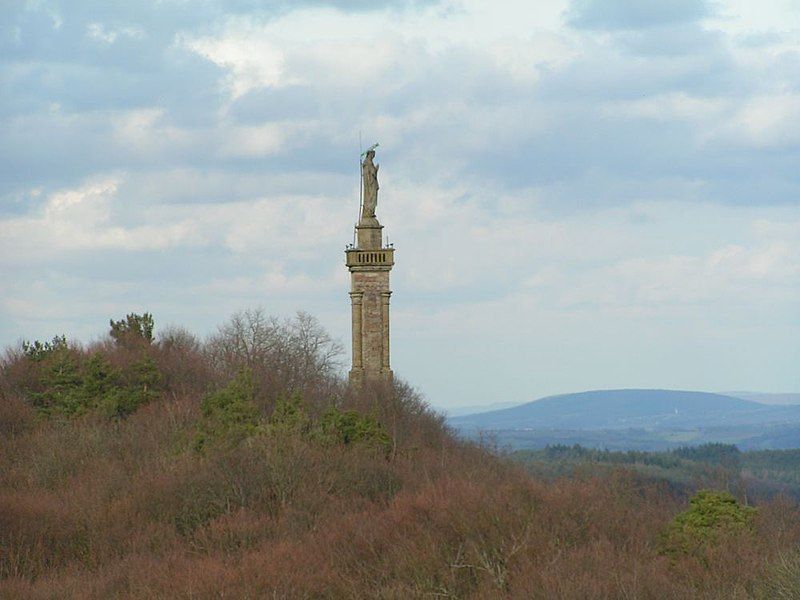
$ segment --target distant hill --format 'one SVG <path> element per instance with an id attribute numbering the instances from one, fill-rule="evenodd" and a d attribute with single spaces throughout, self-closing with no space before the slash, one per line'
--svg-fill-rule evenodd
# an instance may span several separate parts
<path id="1" fill-rule="evenodd" d="M 746 391 L 736 391 L 732 392 L 722 392 L 722 394 L 770 405 L 800 405 L 800 393 L 769 393 Z"/>
<path id="2" fill-rule="evenodd" d="M 433 408 L 448 417 L 454 417 L 482 413 L 499 410 L 519 405 L 519 402 L 505 402 L 501 403 L 495 403 L 483 405 L 477 405 L 453 407 L 448 407 L 434 406 Z"/>
<path id="3" fill-rule="evenodd" d="M 451 417 L 447 422 L 462 431 L 489 430 L 561 429 L 568 430 L 671 429 L 669 430 L 764 425 L 780 425 L 800 423 L 800 406 L 784 406 L 768 405 L 728 395 L 691 391 L 639 389 L 600 390 L 554 396 L 545 398 L 514 407 L 475 414 Z"/>

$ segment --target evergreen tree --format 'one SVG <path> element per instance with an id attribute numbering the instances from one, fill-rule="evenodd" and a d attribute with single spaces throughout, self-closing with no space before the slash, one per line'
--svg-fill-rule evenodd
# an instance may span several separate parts
<path id="1" fill-rule="evenodd" d="M 271 431 L 275 432 L 290 433 L 298 433 L 305 434 L 309 432 L 311 427 L 311 420 L 303 404 L 302 399 L 299 393 L 295 392 L 290 396 L 279 396 L 276 401 L 275 407 L 269 421 Z"/>
<path id="2" fill-rule="evenodd" d="M 143 344 L 150 345 L 153 341 L 154 320 L 151 313 L 144 313 L 141 315 L 135 313 L 127 314 L 125 319 L 117 321 L 110 320 L 110 335 L 118 345 L 128 347 Z"/>
<path id="3" fill-rule="evenodd" d="M 195 449 L 201 451 L 210 446 L 231 447 L 260 432 L 260 416 L 254 401 L 254 389 L 252 373 L 246 369 L 241 371 L 227 386 L 213 393 L 206 395 L 201 404 L 202 415 L 195 441 Z"/>

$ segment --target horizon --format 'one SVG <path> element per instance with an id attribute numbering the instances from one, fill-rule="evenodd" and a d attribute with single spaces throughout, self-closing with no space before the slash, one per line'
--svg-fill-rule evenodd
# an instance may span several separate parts
<path id="1" fill-rule="evenodd" d="M 661 388 L 617 388 L 615 389 L 596 389 L 567 392 L 554 394 L 520 402 L 499 402 L 480 405 L 472 405 L 445 407 L 431 403 L 432 408 L 444 412 L 449 416 L 463 416 L 517 407 L 547 399 L 557 398 L 563 396 L 571 396 L 594 392 L 636 391 L 696 392 L 729 397 L 753 402 L 767 406 L 785 406 L 800 405 L 800 392 L 782 392 L 774 393 L 745 390 L 732 392 L 701 390 L 692 390 Z M 768 398 L 776 399 L 782 396 L 796 396 L 797 402 L 766 402 Z M 750 398 L 745 398 L 744 395 L 754 395 L 767 397 L 762 400 L 757 400 Z M 475 413 L 464 412 L 471 409 L 476 409 Z M 448 411 L 456 411 L 458 415 L 448 413 Z"/>
<path id="2" fill-rule="evenodd" d="M 0 71 L 6 84 L 0 100 L 0 277 L 0 346 L 61 335 L 84 343 L 105 335 L 107 322 L 133 312 L 152 312 L 157 330 L 179 324 L 204 339 L 239 309 L 258 307 L 281 317 L 307 310 L 344 346 L 343 373 L 348 368 L 350 311 L 344 254 L 358 210 L 360 146 L 379 142 L 380 192 L 377 214 L 397 252 L 392 278 L 392 367 L 440 410 L 508 402 L 520 404 L 581 389 L 757 390 L 777 395 L 800 387 L 800 176 L 796 168 L 800 144 L 800 7 L 776 0 L 753 6 L 742 0 L 636 4 L 626 0 L 561 0 L 538 6 L 508 0 L 488 6 L 476 1 L 303 2 L 260 9 L 214 1 L 193 7 L 154 0 L 131 6 L 46 1 L 0 7 Z"/>

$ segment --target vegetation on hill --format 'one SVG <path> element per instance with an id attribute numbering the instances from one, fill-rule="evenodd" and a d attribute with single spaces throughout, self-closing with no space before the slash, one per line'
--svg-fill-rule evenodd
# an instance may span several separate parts
<path id="1" fill-rule="evenodd" d="M 156 332 L 151 315 L 130 315 L 112 323 L 108 339 L 86 346 L 62 337 L 9 349 L 3 359 L 0 389 L 0 596 L 10 598 L 499 598 L 788 598 L 800 588 L 800 515 L 797 504 L 779 496 L 750 509 L 741 497 L 707 494 L 690 499 L 682 490 L 642 475 L 622 464 L 603 472 L 531 477 L 522 466 L 455 438 L 415 392 L 401 382 L 354 392 L 338 377 L 340 348 L 308 314 L 281 321 L 254 310 L 237 313 L 204 342 L 178 327 Z"/>
<path id="2" fill-rule="evenodd" d="M 730 539 L 735 539 L 742 534 L 750 534 L 754 529 L 754 523 L 757 512 L 755 508 L 741 505 L 730 493 L 701 490 L 691 499 L 689 508 L 677 515 L 665 530 L 662 537 L 662 551 L 672 557 L 687 555 L 698 556 L 702 559 L 710 548 L 720 545 Z"/>
<path id="3" fill-rule="evenodd" d="M 741 451 L 733 444 L 709 443 L 698 446 L 682 447 L 662 452 L 600 450 L 581 446 L 552 445 L 540 450 L 515 451 L 510 457 L 524 466 L 533 477 L 549 479 L 568 476 L 585 471 L 607 471 L 622 467 L 634 471 L 644 478 L 668 483 L 671 487 L 684 493 L 704 487 L 712 487 L 734 491 L 744 497 L 766 499 L 781 493 L 800 500 L 800 450 Z"/>

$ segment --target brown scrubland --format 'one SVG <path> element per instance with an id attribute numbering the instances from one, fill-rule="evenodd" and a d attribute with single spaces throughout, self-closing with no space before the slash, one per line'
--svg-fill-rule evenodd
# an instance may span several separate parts
<path id="1" fill-rule="evenodd" d="M 538 480 L 502 456 L 456 438 L 414 390 L 402 382 L 352 391 L 339 376 L 340 349 L 309 315 L 281 322 L 256 310 L 236 314 L 205 342 L 176 327 L 152 337 L 152 321 L 135 314 L 113 324 L 109 338 L 84 346 L 63 339 L 9 349 L 3 361 L 0 411 L 0 595 L 4 598 L 543 598 L 800 598 L 800 512 L 794 501 L 776 496 L 743 515 L 740 526 L 721 526 L 689 545 L 666 547 L 669 528 L 689 504 L 684 492 L 624 470 Z M 690 535 L 693 521 L 678 521 Z M 698 527 L 710 531 L 701 514 Z"/>

